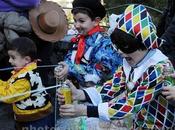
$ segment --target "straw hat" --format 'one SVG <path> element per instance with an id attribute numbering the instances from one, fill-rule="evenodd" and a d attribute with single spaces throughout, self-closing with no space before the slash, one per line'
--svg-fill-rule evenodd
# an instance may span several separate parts
<path id="1" fill-rule="evenodd" d="M 63 38 L 67 31 L 68 25 L 68 24 L 65 13 L 61 7 L 61 6 L 54 2 L 50 1 L 44 1 L 37 7 L 29 11 L 29 19 L 31 23 L 33 30 L 37 36 L 43 40 L 51 42 L 55 42 Z"/>

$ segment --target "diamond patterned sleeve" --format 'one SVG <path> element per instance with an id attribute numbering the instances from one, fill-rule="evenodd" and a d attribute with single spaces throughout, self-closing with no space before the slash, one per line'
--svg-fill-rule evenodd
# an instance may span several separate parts
<path id="1" fill-rule="evenodd" d="M 4 81 L 0 81 L 0 101 L 2 101 L 6 103 L 13 103 L 23 99 L 30 96 L 30 93 L 26 94 L 22 96 L 16 96 L 15 98 L 15 95 L 23 93 L 30 90 L 30 84 L 28 80 L 24 79 L 20 79 L 18 80 L 12 84 L 8 84 L 10 83 Z M 2 99 L 6 97 L 7 97 L 10 96 L 10 98 L 6 99 Z"/>
<path id="2" fill-rule="evenodd" d="M 112 119 L 123 119 L 123 118 L 137 113 L 146 105 L 158 94 L 159 94 L 162 87 L 162 81 L 163 79 L 161 71 L 162 68 L 160 67 L 150 67 L 137 81 L 134 85 L 135 87 L 131 90 L 127 90 L 127 93 L 125 97 L 119 99 L 115 98 L 109 102 L 108 103 L 108 110 L 109 118 Z"/>
<path id="3" fill-rule="evenodd" d="M 106 83 L 105 82 L 103 86 L 97 86 L 97 90 L 100 94 L 102 99 L 102 102 L 107 102 L 119 96 L 121 96 L 121 94 L 125 91 L 126 87 L 125 84 L 125 80 L 122 79 L 124 78 L 119 78 L 124 74 L 122 70 L 124 68 L 120 67 L 119 67 L 113 76 L 113 77 L 110 81 L 109 79 Z"/>

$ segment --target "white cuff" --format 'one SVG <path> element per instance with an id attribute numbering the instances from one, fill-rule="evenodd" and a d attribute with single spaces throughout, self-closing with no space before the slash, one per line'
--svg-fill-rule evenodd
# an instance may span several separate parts
<path id="1" fill-rule="evenodd" d="M 99 80 L 100 82 L 100 77 L 98 75 L 94 74 L 88 74 L 84 76 L 85 80 L 85 82 L 94 81 L 92 82 L 96 84 Z"/>
<path id="2" fill-rule="evenodd" d="M 108 112 L 108 103 L 100 103 L 98 106 L 98 110 L 99 118 L 106 121 L 110 121 L 109 115 Z"/>
<path id="3" fill-rule="evenodd" d="M 93 104 L 93 105 L 97 106 L 98 104 L 102 102 L 101 96 L 99 92 L 97 91 L 95 87 L 92 87 L 84 89 L 88 94 L 88 95 L 90 98 Z"/>

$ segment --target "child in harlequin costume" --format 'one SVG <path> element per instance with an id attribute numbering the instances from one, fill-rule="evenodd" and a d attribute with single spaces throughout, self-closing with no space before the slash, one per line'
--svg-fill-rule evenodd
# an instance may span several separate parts
<path id="1" fill-rule="evenodd" d="M 73 95 L 75 99 L 84 101 L 88 101 L 94 104 L 94 106 L 90 106 L 81 104 L 68 106 L 69 105 L 60 105 L 60 115 L 65 116 L 73 115 L 75 116 L 86 115 L 89 117 L 98 117 L 105 120 L 118 120 L 132 116 L 134 117 L 133 128 L 134 130 L 141 129 L 156 129 L 160 130 L 165 129 L 172 129 L 175 125 L 175 107 L 171 104 L 168 101 L 161 93 L 162 92 L 164 77 L 162 72 L 163 72 L 164 67 L 168 64 L 172 65 L 166 56 L 157 48 L 161 45 L 163 41 L 157 37 L 155 27 L 153 23 L 149 14 L 146 9 L 143 5 L 132 4 L 128 6 L 125 10 L 123 14 L 119 19 L 118 23 L 114 31 L 111 36 L 112 41 L 114 46 L 116 46 L 123 57 L 123 65 L 117 69 L 112 79 L 104 83 L 103 86 L 97 86 L 97 88 L 89 88 L 82 90 L 76 89 L 74 85 L 69 81 L 66 82 L 71 86 Z M 61 94 L 59 92 L 59 100 L 60 102 L 64 101 Z M 116 97 L 122 93 L 125 93 L 125 96 L 118 98 Z"/>
<path id="2" fill-rule="evenodd" d="M 114 50 L 111 45 L 111 41 L 109 36 L 105 33 L 103 28 L 99 25 L 100 21 L 105 17 L 106 11 L 104 7 L 100 2 L 99 0 L 74 0 L 72 4 L 73 6 L 72 12 L 74 19 L 74 25 L 77 30 L 79 34 L 74 38 L 71 39 L 73 45 L 72 49 L 69 51 L 65 58 L 65 70 L 64 68 L 62 72 L 56 74 L 57 78 L 61 78 L 64 77 L 68 72 L 68 77 L 69 79 L 73 79 L 78 82 L 79 85 L 83 87 L 87 87 L 91 86 L 95 84 L 101 84 L 106 80 L 112 77 L 112 75 L 117 67 L 122 63 L 122 59 L 120 55 L 116 52 Z"/>
<path id="3" fill-rule="evenodd" d="M 52 107 L 48 94 L 43 90 L 39 90 L 44 88 L 43 87 L 41 79 L 37 71 L 37 65 L 35 61 L 36 59 L 36 47 L 33 41 L 25 37 L 19 37 L 21 38 L 14 39 L 9 45 L 8 50 L 9 60 L 10 64 L 14 67 L 14 71 L 12 71 L 12 76 L 6 81 L 4 81 L 0 80 L 0 100 L 6 103 L 13 104 L 14 117 L 16 122 L 16 129 L 19 130 L 25 129 L 36 128 L 36 129 L 40 127 L 47 128 L 52 127 L 53 125 L 51 114 L 52 112 Z M 25 94 L 21 96 L 14 96 L 22 93 L 26 93 Z M 36 91 L 31 93 L 27 93 L 29 91 Z M 4 97 L 8 96 L 6 97 L 10 96 L 10 98 L 6 99 Z"/>

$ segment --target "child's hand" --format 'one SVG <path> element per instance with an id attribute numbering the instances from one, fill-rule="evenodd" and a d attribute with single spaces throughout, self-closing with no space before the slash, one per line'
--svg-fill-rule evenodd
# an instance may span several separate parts
<path id="1" fill-rule="evenodd" d="M 78 101 L 84 101 L 85 100 L 85 96 L 83 90 L 79 89 L 77 89 L 77 88 L 70 80 L 66 80 L 66 84 L 70 86 L 72 92 L 72 96 L 73 100 Z"/>
<path id="2" fill-rule="evenodd" d="M 175 73 L 174 73 L 170 75 L 173 76 L 171 77 L 175 78 Z"/>
<path id="3" fill-rule="evenodd" d="M 72 97 L 73 101 L 84 100 L 85 100 L 85 96 L 83 90 L 79 89 L 76 88 L 71 81 L 67 80 L 66 79 L 66 83 L 69 87 L 70 86 L 72 94 Z M 65 100 L 64 97 L 61 92 L 61 91 L 60 87 L 57 91 L 58 98 L 59 104 L 64 104 Z"/>
<path id="4" fill-rule="evenodd" d="M 68 65 L 64 62 L 59 62 L 58 64 L 58 68 L 60 66 L 62 67 L 57 69 L 57 67 L 55 68 L 54 73 L 55 77 L 59 80 L 61 80 L 65 79 L 68 73 Z M 58 69 L 59 69 L 59 70 L 58 71 Z"/>
<path id="5" fill-rule="evenodd" d="M 168 100 L 172 100 L 175 101 L 175 87 L 169 86 L 170 87 L 166 86 L 168 87 L 164 87 L 162 93 L 165 97 L 166 96 L 167 101 Z"/>
<path id="6" fill-rule="evenodd" d="M 57 95 L 59 104 L 62 105 L 66 102 L 65 101 L 63 94 L 61 92 L 61 88 L 58 88 L 57 91 Z"/>
<path id="7" fill-rule="evenodd" d="M 65 117 L 73 117 L 82 116 L 86 116 L 87 114 L 87 106 L 86 106 L 83 104 L 67 104 L 65 105 L 61 105 L 59 110 L 60 112 L 60 116 Z"/>

